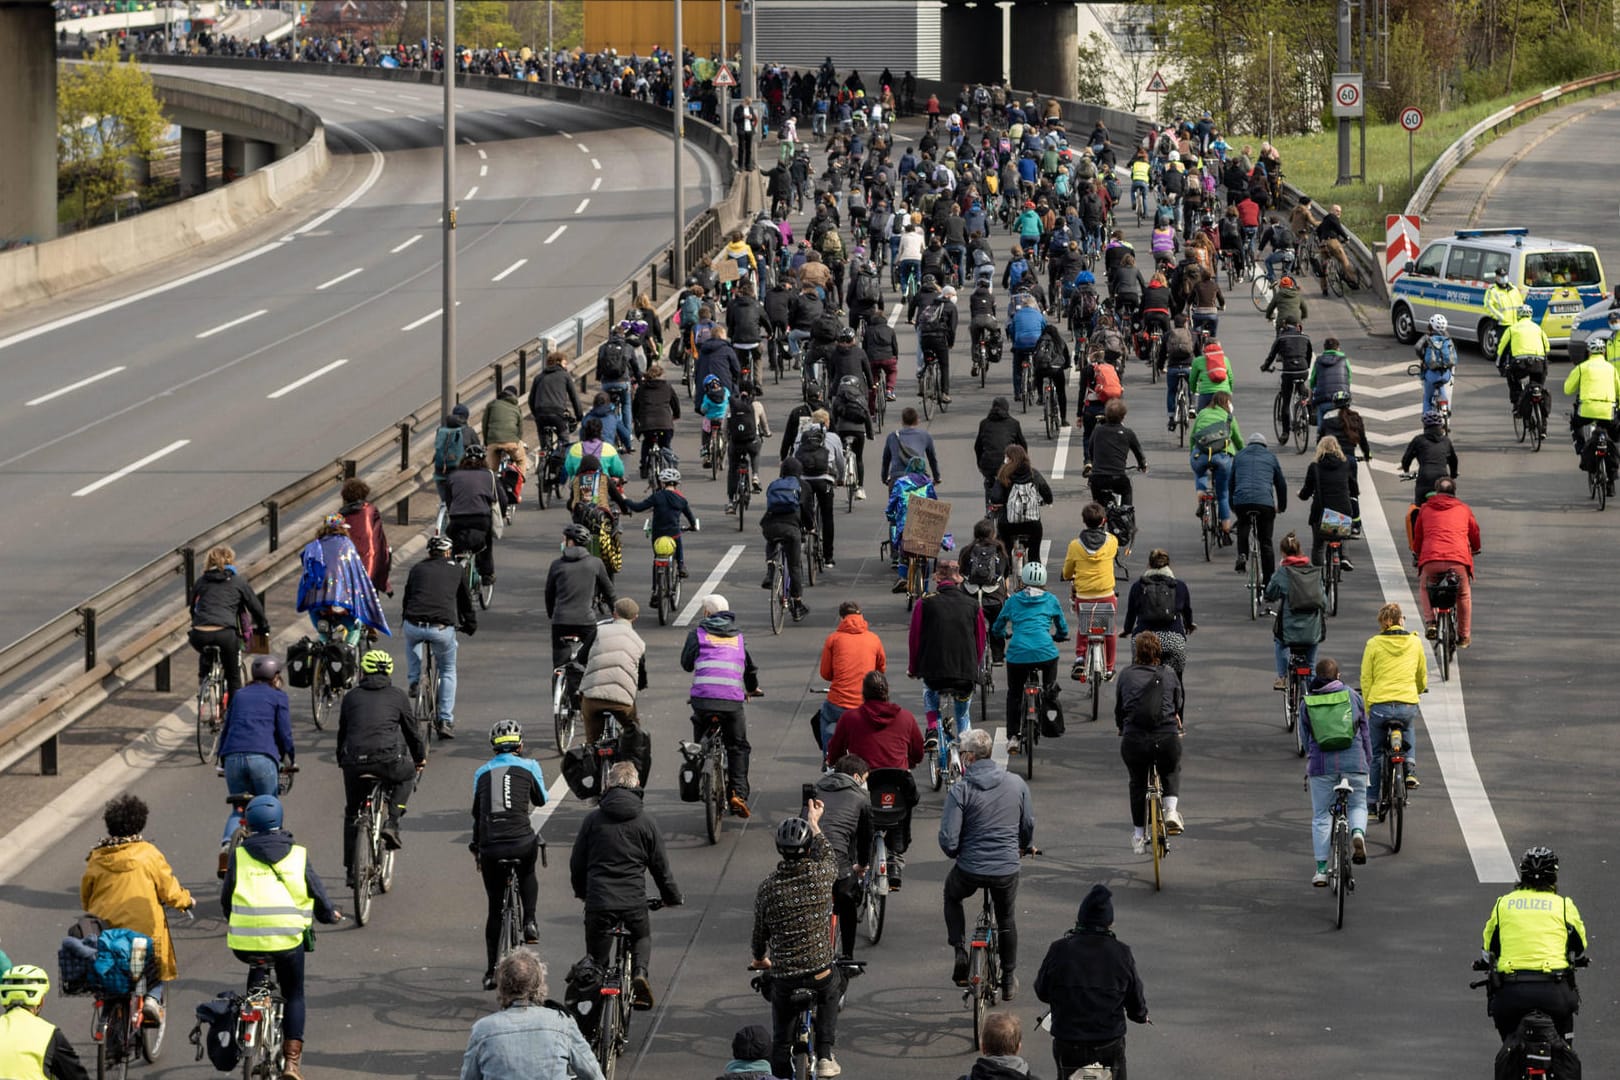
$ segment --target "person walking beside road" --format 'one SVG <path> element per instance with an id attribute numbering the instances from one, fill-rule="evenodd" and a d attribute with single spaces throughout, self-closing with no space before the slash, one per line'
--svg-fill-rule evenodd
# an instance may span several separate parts
<path id="1" fill-rule="evenodd" d="M 548 1005 L 547 967 L 531 949 L 514 949 L 495 966 L 492 981 L 500 1011 L 480 1018 L 472 1026 L 461 1066 L 460 1080 L 604 1080 L 594 1053 L 576 1022 L 563 1011 Z"/>
<path id="2" fill-rule="evenodd" d="M 609 767 L 600 803 L 583 819 L 570 856 L 570 881 L 575 896 L 584 903 L 586 951 L 600 967 L 607 971 L 613 962 L 614 928 L 622 924 L 631 934 L 633 1007 L 646 1011 L 655 1005 L 650 982 L 651 929 L 644 877 L 650 873 L 665 907 L 680 906 L 684 900 L 669 865 L 662 837 L 655 820 L 643 811 L 640 773 L 633 762 L 619 761 Z"/>
<path id="3" fill-rule="evenodd" d="M 840 623 L 824 641 L 820 656 L 819 675 L 828 682 L 826 697 L 816 717 L 812 719 L 819 748 L 825 752 L 832 743 L 840 717 L 847 711 L 859 708 L 864 701 L 862 685 L 869 672 L 886 672 L 886 654 L 880 637 L 870 629 L 857 601 L 845 600 L 839 606 Z"/>
<path id="4" fill-rule="evenodd" d="M 251 671 L 252 681 L 231 697 L 217 751 L 219 763 L 223 767 L 230 796 L 278 794 L 280 763 L 293 766 L 296 755 L 290 720 L 290 701 L 281 686 L 281 662 L 271 655 L 255 656 Z M 228 870 L 229 840 L 240 824 L 241 812 L 233 806 L 222 832 L 218 872 L 221 877 Z"/>
<path id="5" fill-rule="evenodd" d="M 425 767 L 427 754 L 409 697 L 391 682 L 393 659 L 381 649 L 368 651 L 360 660 L 361 679 L 342 699 L 336 744 L 337 759 L 343 771 L 345 798 L 343 821 L 344 866 L 347 875 L 353 864 L 354 830 L 351 826 L 374 779 L 382 780 L 388 813 L 380 834 L 388 849 L 401 849 L 400 818 L 405 815 L 414 777 Z"/>
<path id="6" fill-rule="evenodd" d="M 953 733 L 958 739 L 969 728 L 973 695 L 977 687 L 977 671 L 986 644 L 987 628 L 984 615 L 975 598 L 963 586 L 958 562 L 942 558 L 936 566 L 936 590 L 920 599 L 913 608 L 908 638 L 908 677 L 922 679 L 926 727 L 926 747 L 937 747 L 940 736 L 941 692 L 949 693 L 954 701 Z"/>
<path id="7" fill-rule="evenodd" d="M 1018 1018 L 1010 1012 L 993 1012 L 986 1017 L 980 1038 L 981 1054 L 969 1071 L 959 1080 L 1038 1080 L 1029 1068 L 1029 1064 L 1022 1056 L 1022 1032 Z"/>
<path id="8" fill-rule="evenodd" d="M 1099 1064 L 1112 1069 L 1115 1080 L 1126 1080 L 1126 1023 L 1150 1024 L 1143 982 L 1138 973 L 1131 948 L 1117 939 L 1111 929 L 1114 919 L 1111 890 L 1097 883 L 1080 903 L 1075 928 L 1050 945 L 1034 984 L 1037 999 L 1050 1005 L 1054 1060 L 1060 1076 L 1067 1077 L 1087 1065 Z"/>
<path id="9" fill-rule="evenodd" d="M 1427 691 L 1427 660 L 1419 637 L 1405 628 L 1399 604 L 1387 603 L 1377 612 L 1380 632 L 1367 640 L 1361 663 L 1360 686 L 1366 706 L 1374 749 L 1386 744 L 1388 728 L 1398 726 L 1403 732 L 1402 744 L 1408 766 L 1406 786 L 1413 789 L 1420 786 L 1416 772 L 1415 736 L 1419 696 Z M 1381 790 L 1380 754 L 1371 757 L 1368 790 L 1371 798 L 1377 799 Z"/>
<path id="10" fill-rule="evenodd" d="M 27 1080 L 88 1080 L 89 1075 L 72 1045 L 59 1027 L 39 1017 L 39 1012 L 50 989 L 50 977 L 44 969 L 30 964 L 11 966 L 8 962 L 0 973 L 0 1051 L 0 1075 Z"/>
<path id="11" fill-rule="evenodd" d="M 732 116 L 732 127 L 737 143 L 737 170 L 742 171 L 751 171 L 755 169 L 754 151 L 754 141 L 758 117 L 752 106 L 752 98 L 746 97 L 734 106 Z"/>
<path id="12" fill-rule="evenodd" d="M 435 535 L 428 540 L 426 557 L 413 567 L 406 581 L 403 605 L 404 632 L 407 650 L 408 696 L 414 700 L 423 665 L 419 644 L 432 651 L 438 682 L 435 721 L 436 732 L 441 739 L 453 739 L 457 678 L 457 629 L 470 636 L 477 632 L 477 618 L 464 571 L 450 557 L 454 547 L 448 537 Z"/>
<path id="13" fill-rule="evenodd" d="M 194 898 L 179 882 L 160 850 L 142 837 L 149 816 L 146 802 L 129 793 L 108 800 L 102 813 L 107 836 L 90 851 L 80 885 L 81 908 L 108 927 L 132 930 L 151 939 L 156 974 L 144 986 L 143 1018 L 147 1024 L 162 1024 L 164 1013 L 163 985 L 178 978 L 175 952 L 164 913 L 165 906 L 186 912 L 195 906 Z"/>
<path id="14" fill-rule="evenodd" d="M 1229 486 L 1231 509 L 1237 520 L 1238 553 L 1234 569 L 1241 574 L 1247 571 L 1247 560 L 1252 557 L 1261 559 L 1262 581 L 1269 581 L 1274 569 L 1273 529 L 1277 515 L 1285 511 L 1287 504 L 1286 481 L 1277 458 L 1270 450 L 1265 432 L 1255 431 L 1249 437 L 1244 447 L 1233 460 Z M 1251 514 L 1255 520 L 1254 529 L 1249 524 Z"/>
<path id="15" fill-rule="evenodd" d="M 550 623 L 553 667 L 560 666 L 568 661 L 570 649 L 567 637 L 576 637 L 582 650 L 595 638 L 597 605 L 610 605 L 616 600 L 613 582 L 603 561 L 589 551 L 590 533 L 582 525 L 570 524 L 563 529 L 564 544 L 562 554 L 549 565 L 545 589 L 545 610 Z"/>
<path id="16" fill-rule="evenodd" d="M 235 956 L 251 966 L 247 985 L 250 992 L 270 981 L 272 975 L 285 1003 L 282 1021 L 282 1080 L 303 1080 L 301 1066 L 306 1022 L 305 956 L 313 922 L 336 924 L 344 918 L 341 911 L 332 905 L 305 848 L 283 829 L 284 810 L 277 796 L 262 795 L 249 802 L 243 818 L 250 833 L 236 849 L 221 888 L 220 904 L 228 923 L 226 943 Z"/>
<path id="17" fill-rule="evenodd" d="M 1307 776 L 1313 811 L 1312 825 L 1315 866 L 1312 885 L 1325 888 L 1331 839 L 1331 814 L 1335 788 L 1340 779 L 1348 779 L 1351 786 L 1348 811 L 1352 848 L 1352 862 L 1361 866 L 1366 860 L 1367 791 L 1369 764 L 1372 756 L 1366 711 L 1361 694 L 1342 683 L 1337 662 L 1325 656 L 1316 662 L 1315 673 L 1301 702 L 1297 719 L 1308 756 Z"/>
<path id="18" fill-rule="evenodd" d="M 827 759 L 838 762 L 848 753 L 862 758 L 871 770 L 899 770 L 905 773 L 908 790 L 903 793 L 905 815 L 900 823 L 887 829 L 885 835 L 890 856 L 888 870 L 891 891 L 901 887 L 906 852 L 910 846 L 912 809 L 916 802 L 914 781 L 910 781 L 910 770 L 922 761 L 924 746 L 915 715 L 889 700 L 890 690 L 888 680 L 882 672 L 872 671 L 862 681 L 862 704 L 845 713 L 828 745 Z"/>
<path id="19" fill-rule="evenodd" d="M 733 815 L 747 819 L 751 813 L 748 803 L 750 745 L 747 735 L 745 708 L 746 698 L 764 696 L 758 684 L 758 671 L 724 596 L 712 593 L 704 597 L 701 604 L 702 620 L 687 635 L 680 657 L 681 669 L 693 674 L 689 695 L 692 717 L 693 741 L 699 742 L 706 736 L 709 717 L 716 717 L 727 755 L 728 806 Z"/>
<path id="20" fill-rule="evenodd" d="M 539 942 L 536 915 L 538 888 L 535 872 L 541 841 L 531 821 L 531 813 L 548 801 L 541 766 L 523 756 L 523 733 L 520 723 L 505 718 L 491 726 L 489 740 L 495 755 L 474 772 L 473 838 L 469 845 L 486 894 L 486 919 L 484 929 L 487 962 L 482 988 L 495 989 L 495 975 L 508 868 L 513 867 L 518 876 L 523 940 L 527 945 Z"/>
<path id="21" fill-rule="evenodd" d="M 489 471 L 493 474 L 499 471 L 501 452 L 506 452 L 512 459 L 520 477 L 525 476 L 528 468 L 528 450 L 522 438 L 522 415 L 519 405 L 519 390 L 515 384 L 503 387 L 497 397 L 486 406 L 482 418 L 481 430 Z"/>
<path id="22" fill-rule="evenodd" d="M 1429 590 L 1430 583 L 1454 571 L 1460 581 L 1456 605 L 1458 646 L 1465 649 L 1471 644 L 1472 584 L 1474 573 L 1473 556 L 1481 550 L 1481 534 L 1478 522 L 1470 508 L 1457 497 L 1455 479 L 1443 478 L 1436 484 L 1435 493 L 1420 507 L 1413 526 L 1413 541 L 1419 573 L 1419 602 L 1427 638 L 1434 641 L 1438 635 Z"/>
<path id="23" fill-rule="evenodd" d="M 208 678 L 212 664 L 206 649 L 216 647 L 226 681 L 227 694 L 233 697 L 241 687 L 239 658 L 242 647 L 240 628 L 244 615 L 251 619 L 255 634 L 268 637 L 269 624 L 262 605 L 252 588 L 235 567 L 236 554 L 230 546 L 220 544 L 207 552 L 204 572 L 193 587 L 188 602 L 191 625 L 186 639 L 199 656 L 198 675 L 199 682 Z"/>
<path id="24" fill-rule="evenodd" d="M 983 729 L 971 729 L 959 739 L 964 769 L 962 779 L 948 789 L 937 838 L 941 852 L 955 864 L 946 876 L 943 893 L 947 941 L 954 951 L 952 982 L 959 986 L 967 985 L 969 964 L 963 901 L 983 888 L 990 889 L 996 920 L 1002 978 L 1001 999 L 1012 1002 L 1018 991 L 1016 904 L 1021 856 L 1031 852 L 1035 822 L 1031 798 L 1025 782 L 991 758 L 993 738 Z"/>
<path id="25" fill-rule="evenodd" d="M 1287 667 L 1291 650 L 1303 653 L 1306 665 L 1314 665 L 1319 643 L 1325 639 L 1325 618 L 1326 600 L 1320 572 L 1302 552 L 1301 544 L 1295 532 L 1290 531 L 1280 540 L 1281 563 L 1268 579 L 1262 598 L 1269 602 L 1277 602 L 1273 631 L 1276 678 L 1272 689 L 1286 692 L 1288 683 Z"/>

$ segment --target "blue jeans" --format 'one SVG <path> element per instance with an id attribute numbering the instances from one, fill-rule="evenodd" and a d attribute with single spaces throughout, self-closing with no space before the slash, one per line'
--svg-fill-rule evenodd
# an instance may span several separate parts
<path id="1" fill-rule="evenodd" d="M 799 356 L 803 354 L 805 344 L 811 336 L 809 331 L 793 329 L 787 333 L 790 353 L 795 356 Z"/>
<path id="2" fill-rule="evenodd" d="M 827 700 L 823 700 L 819 709 L 820 731 L 820 744 L 824 754 L 832 740 L 838 720 L 846 709 Z"/>
<path id="3" fill-rule="evenodd" d="M 1275 282 L 1277 278 L 1274 267 L 1283 260 L 1285 256 L 1283 252 L 1274 251 L 1264 259 L 1266 276 L 1269 281 Z"/>
<path id="4" fill-rule="evenodd" d="M 957 736 L 964 733 L 970 728 L 972 693 L 964 696 L 958 696 L 954 702 L 954 707 Z M 924 683 L 923 698 L 927 727 L 934 728 L 938 725 L 940 705 L 940 693 Z"/>
<path id="5" fill-rule="evenodd" d="M 456 628 L 448 626 L 436 629 L 406 621 L 404 625 L 407 648 L 407 669 L 408 683 L 414 685 L 420 678 L 422 664 L 416 646 L 424 641 L 432 649 L 439 674 L 439 680 L 436 719 L 439 724 L 453 726 L 456 689 L 456 658 L 458 646 Z"/>
<path id="6" fill-rule="evenodd" d="M 1316 862 L 1321 863 L 1328 861 L 1331 835 L 1331 810 L 1334 799 L 1334 789 L 1342 775 L 1348 777 L 1352 789 L 1348 801 L 1348 819 L 1351 831 L 1365 833 L 1368 818 L 1367 805 L 1368 774 L 1364 773 L 1332 774 L 1308 777 L 1313 813 L 1313 849 Z"/>
<path id="7" fill-rule="evenodd" d="M 1370 768 L 1368 789 L 1373 799 L 1377 799 L 1381 790 L 1381 765 L 1387 749 L 1387 728 L 1394 723 L 1402 729 L 1403 753 L 1409 765 L 1415 767 L 1415 723 L 1418 718 L 1418 705 L 1409 703 L 1387 702 L 1368 706 L 1369 732 L 1373 750 Z"/>
<path id="8" fill-rule="evenodd" d="M 954 266 L 957 279 L 961 280 L 965 272 L 966 245 L 954 243 L 945 245 L 946 253 Z"/>
<path id="9" fill-rule="evenodd" d="M 1200 493 L 1209 490 L 1210 476 L 1213 476 L 1219 521 L 1224 523 L 1231 519 L 1229 492 L 1233 456 L 1225 452 L 1210 455 L 1194 450 L 1189 459 L 1192 471 L 1195 477 L 1195 487 Z"/>
<path id="10" fill-rule="evenodd" d="M 1274 639 L 1275 669 L 1277 678 L 1287 678 L 1287 668 L 1290 651 L 1300 651 L 1306 656 L 1308 665 L 1314 669 L 1317 652 L 1319 645 L 1315 644 L 1303 647 L 1296 646 L 1292 649 L 1280 641 Z"/>
<path id="11" fill-rule="evenodd" d="M 1423 412 L 1426 413 L 1435 408 L 1434 404 L 1439 387 L 1450 383 L 1452 378 L 1451 373 L 1447 372 L 1424 372 L 1423 377 L 1424 388 L 1423 395 Z M 1449 390 L 1444 396 L 1449 401 L 1450 395 Z"/>
<path id="12" fill-rule="evenodd" d="M 1171 367 L 1166 369 L 1166 402 L 1167 418 L 1173 418 L 1175 411 L 1175 402 L 1178 386 L 1190 377 L 1190 367 L 1183 368 Z"/>
<path id="13" fill-rule="evenodd" d="M 630 400 L 632 391 L 631 384 L 627 381 L 617 381 L 600 383 L 600 388 L 612 400 L 615 389 L 620 392 L 615 404 L 615 409 L 619 416 L 622 424 L 627 431 L 631 429 Z"/>
<path id="14" fill-rule="evenodd" d="M 278 762 L 266 754 L 258 753 L 229 753 L 222 758 L 229 794 L 276 795 L 279 787 Z M 221 840 L 222 844 L 227 843 L 240 823 L 240 815 L 233 809 L 226 821 Z"/>
<path id="15" fill-rule="evenodd" d="M 1330 401 L 1320 402 L 1315 405 L 1316 413 L 1316 424 L 1320 433 L 1320 429 L 1328 413 L 1336 412 L 1341 406 Z M 1354 458 L 1354 446 L 1342 447 L 1347 457 Z"/>

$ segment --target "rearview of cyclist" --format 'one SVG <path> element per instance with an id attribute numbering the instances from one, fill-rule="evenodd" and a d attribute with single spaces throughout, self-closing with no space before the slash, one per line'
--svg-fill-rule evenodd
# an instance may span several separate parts
<path id="1" fill-rule="evenodd" d="M 357 686 L 343 696 L 337 735 L 337 757 L 344 774 L 345 807 L 343 819 L 344 862 L 346 874 L 353 866 L 354 831 L 351 826 L 374 777 L 384 781 L 387 817 L 380 834 L 389 849 L 401 848 L 400 819 L 405 814 L 415 774 L 424 768 L 427 755 L 409 696 L 391 682 L 393 659 L 387 652 L 379 649 L 366 652 L 360 662 L 361 677 Z"/>
<path id="2" fill-rule="evenodd" d="M 58 1026 L 40 1018 L 38 1014 L 50 989 L 50 977 L 44 969 L 30 964 L 18 964 L 0 973 L 0 1031 L 0 1073 L 6 1076 L 47 1078 L 51 1080 L 88 1080 L 89 1075 L 70 1042 Z"/>
<path id="3" fill-rule="evenodd" d="M 1057 682 L 1058 650 L 1056 641 L 1066 639 L 1068 628 L 1060 602 L 1046 590 L 1047 574 L 1043 563 L 1030 561 L 1021 570 L 1021 588 L 1006 599 L 990 630 L 991 636 L 1007 638 L 1006 650 L 1008 753 L 1017 754 L 1021 732 L 1023 691 L 1030 675 L 1038 670 L 1052 702 L 1060 690 Z"/>
<path id="4" fill-rule="evenodd" d="M 693 674 L 689 695 L 692 711 L 693 741 L 701 741 L 707 733 L 707 717 L 714 716 L 720 719 L 720 733 L 727 752 L 728 805 L 732 815 L 749 818 L 749 762 L 751 747 L 747 737 L 745 702 L 750 696 L 764 696 L 758 685 L 758 672 L 724 596 L 712 593 L 702 598 L 702 621 L 688 633 L 680 658 L 681 669 Z"/>
<path id="5" fill-rule="evenodd" d="M 1559 865 L 1556 853 L 1543 845 L 1526 850 L 1519 864 L 1519 879 L 1515 889 L 1496 899 L 1483 930 L 1484 964 L 1492 973 L 1488 988 L 1488 1012 L 1504 1042 L 1517 1031 L 1520 1021 L 1533 1009 L 1546 1013 L 1566 1040 L 1572 1035 L 1574 1018 L 1581 1004 L 1570 960 L 1584 955 L 1588 936 L 1580 913 L 1572 899 L 1558 894 L 1557 885 Z"/>
<path id="6" fill-rule="evenodd" d="M 541 766 L 523 756 L 523 727 L 515 720 L 503 719 L 492 726 L 489 741 L 496 754 L 475 772 L 474 783 L 472 851 L 483 882 L 487 903 L 485 937 L 487 966 L 483 981 L 484 990 L 495 989 L 494 971 L 497 959 L 507 868 L 500 864 L 504 861 L 516 861 L 519 878 L 524 943 L 538 943 L 536 918 L 538 887 L 535 871 L 539 852 L 539 838 L 530 821 L 531 812 L 548 801 Z"/>

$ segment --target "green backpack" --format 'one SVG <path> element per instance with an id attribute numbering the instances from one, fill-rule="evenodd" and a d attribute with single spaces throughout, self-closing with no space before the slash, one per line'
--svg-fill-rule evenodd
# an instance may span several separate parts
<path id="1" fill-rule="evenodd" d="M 1321 750 L 1330 752 L 1348 749 L 1354 741 L 1354 709 L 1348 688 L 1331 693 L 1307 695 L 1304 700 L 1313 738 Z"/>

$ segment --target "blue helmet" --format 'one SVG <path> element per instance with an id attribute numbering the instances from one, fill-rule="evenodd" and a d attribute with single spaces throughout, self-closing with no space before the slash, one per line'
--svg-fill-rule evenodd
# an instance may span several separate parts
<path id="1" fill-rule="evenodd" d="M 1076 276 L 1075 280 L 1076 284 L 1093 284 L 1095 281 L 1095 277 L 1091 271 L 1087 270 L 1082 270 Z"/>
<path id="2" fill-rule="evenodd" d="M 257 833 L 272 831 L 281 828 L 284 818 L 284 811 L 281 801 L 274 795 L 258 795 L 249 802 L 244 812 L 244 820 L 251 831 Z"/>

